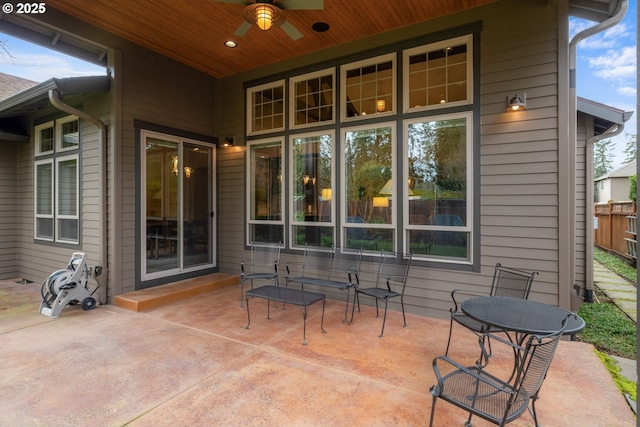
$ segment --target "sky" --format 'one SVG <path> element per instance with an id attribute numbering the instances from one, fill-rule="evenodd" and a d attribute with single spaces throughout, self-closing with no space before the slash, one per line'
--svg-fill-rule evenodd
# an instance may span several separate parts
<path id="1" fill-rule="evenodd" d="M 595 35 L 579 43 L 577 51 L 577 95 L 625 111 L 634 111 L 633 117 L 625 124 L 625 129 L 621 135 L 611 138 L 614 142 L 611 159 L 613 168 L 620 166 L 624 159 L 624 149 L 628 138 L 626 134 L 636 135 L 637 131 L 637 116 L 636 107 L 637 89 L 636 85 L 637 65 L 636 45 L 637 41 L 637 0 L 630 0 L 628 12 L 622 22 L 607 31 Z M 104 74 L 106 69 L 1 33 L 0 40 L 7 46 L 10 56 L 0 50 L 0 72 L 42 82 L 54 77 L 58 78 Z M 596 23 L 590 21 L 570 19 L 570 37 Z"/>

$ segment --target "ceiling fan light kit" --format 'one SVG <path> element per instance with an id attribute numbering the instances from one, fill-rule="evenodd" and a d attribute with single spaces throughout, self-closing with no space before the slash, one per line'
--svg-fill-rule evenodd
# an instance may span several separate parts
<path id="1" fill-rule="evenodd" d="M 282 10 L 275 6 L 263 3 L 256 3 L 250 5 L 245 8 L 243 13 L 245 21 L 257 26 L 259 28 L 265 32 L 274 26 L 280 26 L 285 20 L 285 15 Z"/>
<path id="2" fill-rule="evenodd" d="M 243 13 L 244 22 L 233 34 L 242 38 L 253 25 L 263 31 L 267 31 L 273 27 L 281 27 L 284 32 L 294 41 L 303 37 L 303 34 L 291 23 L 287 21 L 285 10 L 324 10 L 324 0 L 255 0 L 251 1 L 243 0 L 211 0 L 215 2 L 226 3 L 231 3 L 245 6 Z M 326 28 L 319 30 L 314 28 L 314 30 L 319 32 L 328 30 L 328 25 L 326 24 Z M 274 5 L 277 1 L 278 6 Z"/>

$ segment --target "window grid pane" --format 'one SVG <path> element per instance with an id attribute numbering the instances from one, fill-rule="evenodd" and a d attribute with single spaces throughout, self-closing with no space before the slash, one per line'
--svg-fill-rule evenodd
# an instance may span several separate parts
<path id="1" fill-rule="evenodd" d="M 252 132 L 264 131 L 282 129 L 284 126 L 284 86 L 278 86 L 257 91 L 252 94 L 251 100 L 253 116 L 252 119 Z"/>
<path id="2" fill-rule="evenodd" d="M 294 83 L 294 99 L 293 103 L 294 113 L 294 125 L 301 125 L 333 121 L 333 75 L 326 75 L 299 81 Z"/>
<path id="3" fill-rule="evenodd" d="M 346 73 L 346 116 L 351 117 L 364 116 L 371 114 L 393 111 L 394 100 L 393 97 L 393 78 L 394 72 L 393 61 L 386 61 L 381 63 L 348 70 Z"/>
<path id="4" fill-rule="evenodd" d="M 54 129 L 51 125 L 51 127 L 47 127 L 39 130 L 39 153 L 44 153 L 53 151 L 54 141 Z"/>
<path id="5" fill-rule="evenodd" d="M 409 73 L 408 77 L 409 95 L 409 108 L 416 108 L 459 101 L 467 100 L 467 84 L 468 80 L 467 71 L 467 43 L 409 56 Z"/>

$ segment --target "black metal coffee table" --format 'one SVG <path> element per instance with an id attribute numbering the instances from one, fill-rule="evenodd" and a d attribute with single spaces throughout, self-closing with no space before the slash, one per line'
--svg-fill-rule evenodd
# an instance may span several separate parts
<path id="1" fill-rule="evenodd" d="M 322 301 L 322 310 L 321 327 L 322 333 L 326 333 L 323 327 L 324 312 L 326 296 L 324 294 L 288 288 L 271 285 L 260 287 L 247 291 L 246 296 L 248 323 L 245 329 L 248 329 L 250 324 L 249 297 L 267 299 L 268 314 L 266 318 L 270 319 L 270 314 L 269 301 L 274 301 L 291 304 L 302 307 L 303 317 L 303 345 L 307 345 L 306 338 L 306 329 L 307 307 L 319 301 Z"/>

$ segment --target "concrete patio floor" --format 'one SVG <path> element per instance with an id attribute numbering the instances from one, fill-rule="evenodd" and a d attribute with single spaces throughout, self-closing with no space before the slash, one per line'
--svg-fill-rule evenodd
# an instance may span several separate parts
<path id="1" fill-rule="evenodd" d="M 140 314 L 106 304 L 85 312 L 78 306 L 68 306 L 56 320 L 39 314 L 40 284 L 18 284 L 13 281 L 0 281 L 0 426 L 159 426 L 280 425 L 419 426 L 428 425 L 432 399 L 428 391 L 434 380 L 431 360 L 444 352 L 448 331 L 448 321 L 407 314 L 408 327 L 403 329 L 401 312 L 389 312 L 384 338 L 378 338 L 381 325 L 374 308 L 364 306 L 351 325 L 343 323 L 344 301 L 327 300 L 324 322 L 325 334 L 320 331 L 321 304 L 310 306 L 307 322 L 307 346 L 302 346 L 302 316 L 299 308 L 271 309 L 271 320 L 266 320 L 266 300 L 251 300 L 251 329 L 246 329 L 247 311 L 238 305 L 239 287 L 233 286 L 184 299 Z M 578 342 L 562 341 L 536 404 L 542 426 L 632 426 L 637 423 L 634 415 L 590 345 Z M 478 344 L 471 334 L 457 327 L 451 356 L 471 365 L 478 354 Z M 463 426 L 467 414 L 442 401 L 438 402 L 435 426 Z M 513 356 L 494 347 L 491 369 L 506 372 Z M 531 416 L 527 412 L 510 426 L 533 426 Z M 474 426 L 489 425 L 485 421 L 475 418 Z"/>

